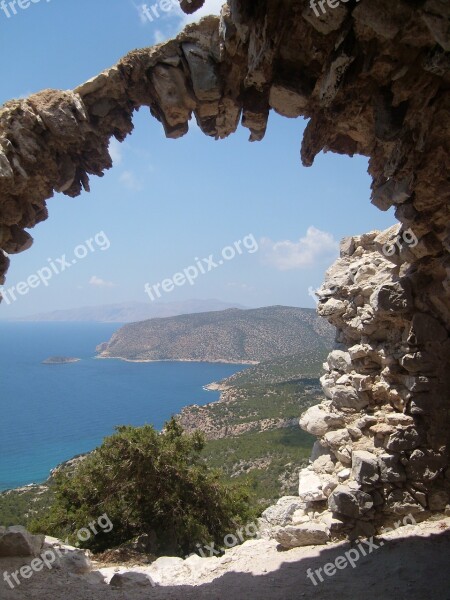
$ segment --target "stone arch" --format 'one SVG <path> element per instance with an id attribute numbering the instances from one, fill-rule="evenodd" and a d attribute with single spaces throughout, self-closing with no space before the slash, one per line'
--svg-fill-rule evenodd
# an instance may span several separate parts
<path id="1" fill-rule="evenodd" d="M 249 129 L 251 142 L 263 139 L 270 109 L 290 118 L 302 116 L 309 120 L 300 151 L 303 164 L 310 167 L 320 150 L 369 156 L 369 171 L 372 177 L 372 202 L 383 211 L 394 205 L 399 227 L 344 240 L 340 258 L 330 270 L 320 293 L 319 312 L 337 327 L 336 349 L 330 354 L 322 381 L 327 401 L 303 415 L 301 425 L 320 438 L 314 449 L 313 462 L 300 479 L 300 497 L 340 516 L 344 527 L 356 530 L 399 514 L 423 514 L 443 509 L 449 500 L 450 375 L 449 194 L 450 96 L 450 8 L 445 0 L 364 0 L 345 3 L 274 0 L 228 0 L 220 17 L 208 17 L 188 27 L 173 41 L 129 53 L 115 65 L 72 91 L 45 90 L 26 99 L 9 101 L 0 110 L 0 247 L 10 255 L 29 248 L 32 241 L 26 230 L 47 218 L 46 200 L 56 191 L 74 197 L 89 189 L 89 175 L 100 176 L 113 165 L 107 148 L 112 135 L 121 142 L 133 130 L 132 112 L 144 106 L 162 123 L 167 137 L 176 138 L 186 133 L 193 113 L 204 134 L 220 139 L 232 134 L 240 124 Z M 0 284 L 10 260 L 0 252 Z M 190 12 L 204 3 L 182 0 L 182 6 Z"/>

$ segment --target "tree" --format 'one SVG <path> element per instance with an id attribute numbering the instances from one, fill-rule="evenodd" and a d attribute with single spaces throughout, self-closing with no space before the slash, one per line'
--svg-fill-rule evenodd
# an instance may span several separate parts
<path id="1" fill-rule="evenodd" d="M 205 442 L 201 433 L 185 434 L 180 424 L 173 417 L 160 433 L 148 424 L 142 427 L 122 426 L 116 428 L 116 433 L 103 441 L 102 445 L 86 457 L 73 472 L 61 471 L 55 475 L 55 500 L 46 515 L 31 524 L 31 530 L 61 537 L 69 536 L 69 540 L 74 541 L 79 530 L 106 512 L 113 525 L 113 530 L 108 533 L 102 531 L 80 545 L 96 550 L 111 548 L 145 533 L 156 539 L 157 553 L 169 553 L 183 556 L 196 550 L 196 546 L 214 542 L 223 546 L 223 537 L 253 519 L 255 515 L 249 503 L 249 495 L 243 487 L 224 483 L 220 471 L 209 469 L 200 456 Z"/>

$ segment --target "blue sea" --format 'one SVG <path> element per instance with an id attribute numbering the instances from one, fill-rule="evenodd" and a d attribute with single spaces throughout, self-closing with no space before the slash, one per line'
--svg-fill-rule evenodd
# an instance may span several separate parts
<path id="1" fill-rule="evenodd" d="M 11 488 L 44 481 L 53 467 L 75 455 L 89 451 L 100 444 L 105 436 L 112 434 L 115 426 L 125 424 L 135 425 L 152 424 L 159 429 L 170 416 L 189 404 L 203 405 L 218 399 L 220 393 L 202 390 L 204 385 L 224 378 L 244 368 L 244 365 L 170 362 L 132 363 L 116 360 L 94 359 L 96 345 L 107 340 L 121 325 L 98 323 L 24 323 L 0 323 L 0 491 Z M 59 365 L 45 365 L 41 362 L 51 356 L 79 357 L 81 362 Z"/>

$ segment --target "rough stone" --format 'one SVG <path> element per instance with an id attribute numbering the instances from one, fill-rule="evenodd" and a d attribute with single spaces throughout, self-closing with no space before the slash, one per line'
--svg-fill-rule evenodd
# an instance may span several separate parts
<path id="1" fill-rule="evenodd" d="M 418 447 L 421 442 L 421 437 L 417 430 L 413 427 L 408 427 L 399 429 L 390 435 L 385 446 L 387 450 L 394 452 L 398 452 L 406 450 L 411 450 Z"/>
<path id="2" fill-rule="evenodd" d="M 292 548 L 313 545 L 322 545 L 327 543 L 330 539 L 327 526 L 323 523 L 319 522 L 312 522 L 310 521 L 296 526 L 292 525 L 287 527 L 276 530 L 273 534 L 274 539 L 284 548 Z"/>
<path id="3" fill-rule="evenodd" d="M 32 535 L 23 526 L 10 526 L 0 531 L 0 557 L 12 557 L 17 556 L 21 557 L 32 556 L 38 556 L 43 546 L 44 540 L 44 535 Z"/>
<path id="4" fill-rule="evenodd" d="M 383 482 L 401 482 L 406 481 L 406 473 L 404 468 L 399 461 L 398 456 L 389 454 L 383 454 L 378 457 L 378 461 L 380 472 L 380 480 Z"/>
<path id="5" fill-rule="evenodd" d="M 432 481 L 438 477 L 440 473 L 442 473 L 448 464 L 448 460 L 446 456 L 430 449 L 416 449 L 411 455 L 407 464 L 406 469 L 407 476 L 411 481 L 427 482 Z"/>
<path id="6" fill-rule="evenodd" d="M 362 517 L 373 508 L 373 501 L 370 495 L 360 490 L 353 490 L 345 485 L 339 485 L 328 498 L 328 506 L 331 511 L 348 517 L 355 518 Z"/>
<path id="7" fill-rule="evenodd" d="M 116 573 L 111 579 L 109 585 L 113 587 L 120 588 L 147 587 L 155 585 L 150 576 L 143 573 L 136 572 L 130 571 L 131 572 Z"/>
<path id="8" fill-rule="evenodd" d="M 429 506 L 430 510 L 437 511 L 444 511 L 449 501 L 449 494 L 442 490 L 441 491 L 437 491 L 430 493 L 429 498 Z"/>
<path id="9" fill-rule="evenodd" d="M 359 483 L 367 485 L 375 484 L 379 479 L 378 462 L 376 456 L 366 451 L 359 450 L 352 453 L 352 477 Z"/>
<path id="10" fill-rule="evenodd" d="M 321 478 L 315 473 L 310 468 L 300 470 L 299 481 L 299 497 L 302 502 L 311 502 L 322 501 L 326 499 L 326 497 L 323 491 L 323 484 Z"/>
<path id="11" fill-rule="evenodd" d="M 317 436 L 322 436 L 330 430 L 335 429 L 341 426 L 345 423 L 343 414 L 330 412 L 324 405 L 318 405 L 310 408 L 301 416 L 300 423 L 301 428 L 310 433 Z"/>
<path id="12" fill-rule="evenodd" d="M 292 515 L 298 510 L 302 508 L 303 504 L 302 500 L 297 497 L 283 497 L 278 500 L 276 504 L 269 507 L 263 512 L 261 518 L 267 522 L 271 526 L 279 526 L 283 527 L 290 523 L 292 519 Z"/>

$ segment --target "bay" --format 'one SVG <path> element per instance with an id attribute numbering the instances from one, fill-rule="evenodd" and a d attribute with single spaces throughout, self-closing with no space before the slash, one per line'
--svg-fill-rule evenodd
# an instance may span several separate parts
<path id="1" fill-rule="evenodd" d="M 0 491 L 42 481 L 47 478 L 50 470 L 58 464 L 78 454 L 89 451 L 99 445 L 104 437 L 113 433 L 115 426 L 124 424 L 137 426 L 149 423 L 160 429 L 166 420 L 189 404 L 203 405 L 218 399 L 219 393 L 202 389 L 205 384 L 225 378 L 246 366 L 214 363 L 173 362 L 133 363 L 117 360 L 95 359 L 95 346 L 108 339 L 121 325 L 116 323 L 40 323 L 2 322 L 0 326 Z M 41 362 L 51 356 L 80 357 L 80 362 L 58 365 L 46 365 Z"/>

